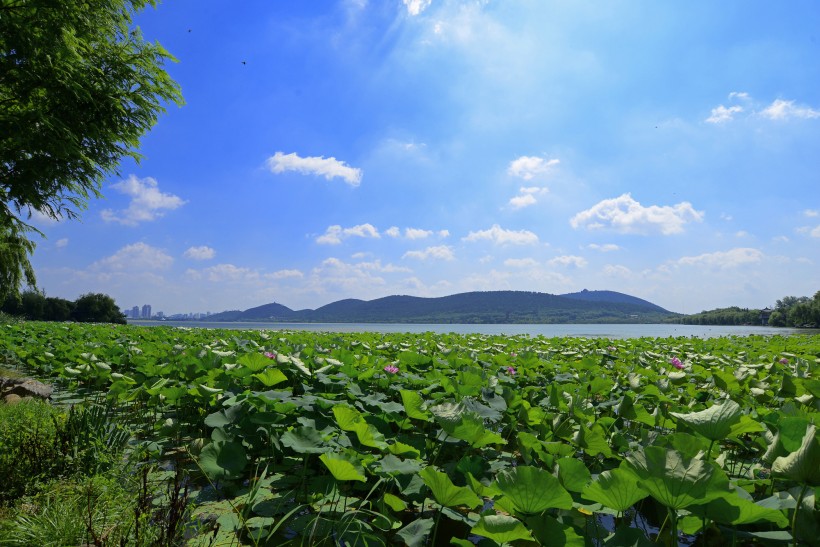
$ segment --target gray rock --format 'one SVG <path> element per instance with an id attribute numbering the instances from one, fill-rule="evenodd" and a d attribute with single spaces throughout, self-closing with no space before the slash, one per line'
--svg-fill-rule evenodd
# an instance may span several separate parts
<path id="1" fill-rule="evenodd" d="M 43 399 L 50 399 L 54 389 L 51 386 L 30 378 L 0 378 L 0 395 L 4 396 L 12 395 L 16 395 L 22 398 L 27 397 L 35 397 Z"/>

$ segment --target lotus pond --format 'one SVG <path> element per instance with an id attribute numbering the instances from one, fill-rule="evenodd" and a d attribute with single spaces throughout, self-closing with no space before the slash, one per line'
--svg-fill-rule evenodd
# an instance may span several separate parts
<path id="1" fill-rule="evenodd" d="M 132 443 L 169 468 L 184 469 L 192 492 L 187 515 L 201 526 L 187 541 L 193 545 L 655 545 L 819 545 L 820 438 L 815 425 L 820 415 L 820 336 L 634 339 L 623 340 L 475 335 L 339 333 L 217 330 L 24 322 L 0 325 L 0 364 L 55 383 L 58 403 L 71 404 L 104 398 L 117 409 L 118 421 L 132 431 Z"/>

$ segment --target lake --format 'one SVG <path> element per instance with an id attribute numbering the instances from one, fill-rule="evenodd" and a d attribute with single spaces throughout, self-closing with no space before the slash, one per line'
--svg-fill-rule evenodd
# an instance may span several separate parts
<path id="1" fill-rule="evenodd" d="M 820 334 L 820 329 L 798 329 L 761 326 L 713 326 L 662 324 L 407 324 L 385 323 L 290 323 L 254 322 L 163 321 L 127 320 L 129 324 L 144 326 L 169 326 L 178 327 L 247 330 L 298 330 L 324 332 L 369 332 L 392 333 L 416 333 L 431 332 L 439 334 L 449 333 L 464 334 L 519 335 L 554 337 L 601 337 L 617 339 L 645 337 L 661 338 L 672 337 L 688 337 L 709 338 L 725 336 L 774 335 L 801 335 Z"/>

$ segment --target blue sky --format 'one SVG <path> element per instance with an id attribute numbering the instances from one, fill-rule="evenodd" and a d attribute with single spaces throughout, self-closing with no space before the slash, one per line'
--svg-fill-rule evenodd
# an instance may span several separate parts
<path id="1" fill-rule="evenodd" d="M 39 283 L 48 295 L 74 299 L 84 292 L 107 292 L 124 308 L 147 303 L 166 313 L 243 309 L 275 301 L 294 309 L 313 308 L 344 298 L 372 299 L 393 294 L 440 296 L 474 290 L 527 290 L 559 294 L 586 289 L 614 290 L 642 297 L 673 311 L 690 313 L 722 306 L 763 307 L 786 295 L 811 296 L 820 288 L 820 4 L 810 0 L 776 4 L 758 1 L 693 2 L 528 0 L 352 0 L 297 2 L 254 0 L 232 3 L 174 0 L 142 13 L 137 21 L 147 39 L 160 41 L 179 61 L 166 67 L 181 86 L 187 105 L 171 106 L 142 142 L 140 165 L 128 160 L 103 186 L 104 199 L 93 201 L 80 222 L 34 220 L 46 234 L 32 257 Z"/>

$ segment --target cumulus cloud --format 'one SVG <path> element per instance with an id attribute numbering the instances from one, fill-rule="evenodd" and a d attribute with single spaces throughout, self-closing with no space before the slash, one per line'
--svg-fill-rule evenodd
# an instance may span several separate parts
<path id="1" fill-rule="evenodd" d="M 421 239 L 427 238 L 434 233 L 430 230 L 419 229 L 413 228 L 405 228 L 405 237 L 412 240 Z"/>
<path id="2" fill-rule="evenodd" d="M 367 238 L 380 238 L 379 231 L 372 225 L 368 223 L 347 228 L 343 228 L 339 225 L 335 225 L 329 226 L 324 234 L 316 238 L 316 242 L 320 244 L 340 244 L 342 240 L 352 236 Z"/>
<path id="3" fill-rule="evenodd" d="M 570 255 L 564 255 L 555 257 L 549 260 L 549 264 L 553 265 L 568 266 L 579 268 L 584 268 L 587 264 L 587 260 L 582 257 L 578 256 Z"/>
<path id="4" fill-rule="evenodd" d="M 820 211 L 808 209 L 803 211 L 804 216 L 812 218 L 820 216 Z"/>
<path id="5" fill-rule="evenodd" d="M 537 267 L 539 263 L 535 259 L 531 258 L 523 258 L 519 259 L 511 258 L 505 260 L 504 263 L 505 266 L 515 268 L 530 268 Z"/>
<path id="6" fill-rule="evenodd" d="M 518 195 L 510 199 L 508 203 L 513 209 L 518 209 L 533 205 L 538 202 L 536 196 L 547 193 L 549 190 L 545 187 L 521 187 Z"/>
<path id="7" fill-rule="evenodd" d="M 408 12 L 411 16 L 418 16 L 426 9 L 430 6 L 432 0 L 403 0 L 404 5 L 405 5 Z"/>
<path id="8" fill-rule="evenodd" d="M 214 258 L 215 254 L 216 254 L 214 249 L 207 246 L 192 246 L 186 250 L 183 254 L 184 257 L 189 259 L 196 260 L 208 260 Z"/>
<path id="9" fill-rule="evenodd" d="M 711 110 L 711 115 L 705 121 L 709 123 L 723 123 L 732 120 L 736 114 L 743 112 L 743 107 L 737 105 L 729 107 L 725 107 L 724 105 L 719 105 L 719 106 Z"/>
<path id="10" fill-rule="evenodd" d="M 449 230 L 440 230 L 436 232 L 432 230 L 408 227 L 404 229 L 404 238 L 411 240 L 416 240 L 425 239 L 434 235 L 436 235 L 441 238 L 445 238 L 449 236 Z M 392 226 L 383 233 L 389 237 L 398 238 L 402 236 L 402 230 L 395 226 Z"/>
<path id="11" fill-rule="evenodd" d="M 327 158 L 321 157 L 301 157 L 294 153 L 286 154 L 278 151 L 266 161 L 268 166 L 274 174 L 280 174 L 289 171 L 295 171 L 301 174 L 323 176 L 328 180 L 340 178 L 350 185 L 356 187 L 361 183 L 362 175 L 362 170 L 348 166 L 345 162 L 340 161 L 333 157 Z"/>
<path id="12" fill-rule="evenodd" d="M 598 244 L 592 243 L 586 247 L 590 249 L 602 252 L 610 252 L 620 250 L 619 246 L 615 244 Z"/>
<path id="13" fill-rule="evenodd" d="M 644 234 L 651 232 L 659 232 L 664 235 L 680 233 L 687 222 L 702 220 L 704 215 L 702 211 L 695 210 L 689 202 L 684 202 L 671 206 L 643 206 L 627 193 L 616 198 L 604 200 L 587 210 L 579 212 L 570 221 L 571 226 L 576 229 L 582 227 L 589 229 L 610 228 L 621 233 Z"/>
<path id="14" fill-rule="evenodd" d="M 807 106 L 803 106 L 795 105 L 794 101 L 778 99 L 761 111 L 761 115 L 772 120 L 785 120 L 793 118 L 807 119 L 820 118 L 820 110 L 813 109 Z"/>
<path id="15" fill-rule="evenodd" d="M 216 282 L 254 280 L 258 279 L 259 275 L 256 271 L 248 268 L 238 267 L 232 264 L 227 263 L 223 263 L 203 269 L 202 272 L 209 281 Z"/>
<path id="16" fill-rule="evenodd" d="M 91 269 L 97 270 L 120 271 L 130 271 L 163 270 L 169 268 L 173 263 L 173 258 L 160 249 L 151 246 L 142 242 L 139 242 L 134 244 L 128 245 L 122 248 L 112 255 L 96 262 L 91 265 Z"/>
<path id="17" fill-rule="evenodd" d="M 813 237 L 818 238 L 820 238 L 820 225 L 817 226 L 810 231 L 810 235 Z"/>
<path id="18" fill-rule="evenodd" d="M 630 277 L 632 273 L 630 269 L 624 266 L 620 265 L 609 265 L 604 266 L 603 271 L 604 275 L 611 277 L 619 277 L 626 278 Z"/>
<path id="19" fill-rule="evenodd" d="M 401 233 L 401 231 L 398 227 L 394 226 L 392 226 L 389 228 L 384 232 L 387 236 L 395 238 L 400 237 Z"/>
<path id="20" fill-rule="evenodd" d="M 283 270 L 279 270 L 270 274 L 267 274 L 266 277 L 279 280 L 281 279 L 298 278 L 303 278 L 304 274 L 300 270 L 294 269 L 287 269 Z"/>
<path id="21" fill-rule="evenodd" d="M 453 249 L 449 246 L 442 245 L 438 246 L 432 246 L 420 251 L 409 251 L 404 254 L 402 258 L 410 258 L 422 260 L 432 259 L 439 260 L 445 260 L 449 261 L 454 259 L 454 254 Z"/>
<path id="22" fill-rule="evenodd" d="M 730 92 L 728 96 L 730 100 L 733 99 L 748 100 L 750 97 L 748 93 L 746 92 Z"/>
<path id="23" fill-rule="evenodd" d="M 511 175 L 526 180 L 531 180 L 536 176 L 549 170 L 549 168 L 560 163 L 560 160 L 556 159 L 545 160 L 544 158 L 533 156 L 520 156 L 509 164 L 507 172 Z"/>
<path id="24" fill-rule="evenodd" d="M 63 248 L 67 246 L 69 242 L 69 238 L 60 238 L 62 239 L 58 239 L 55 243 L 55 247 L 58 248 Z"/>
<path id="25" fill-rule="evenodd" d="M 471 231 L 467 236 L 461 239 L 470 242 L 485 241 L 490 241 L 497 245 L 513 244 L 518 245 L 534 244 L 539 241 L 538 236 L 533 232 L 526 230 L 519 230 L 519 231 L 503 229 L 498 224 L 494 224 L 490 229 L 478 231 Z"/>
<path id="26" fill-rule="evenodd" d="M 700 266 L 713 267 L 721 269 L 727 269 L 761 262 L 764 256 L 760 250 L 752 248 L 737 248 L 727 251 L 720 251 L 712 253 L 705 253 L 700 255 L 689 257 L 683 257 L 678 260 L 677 264 L 683 266 Z"/>
<path id="27" fill-rule="evenodd" d="M 175 195 L 161 192 L 155 179 L 148 177 L 141 179 L 132 174 L 128 179 L 115 183 L 111 187 L 121 193 L 131 197 L 131 202 L 126 209 L 118 211 L 106 209 L 101 212 L 101 217 L 107 222 L 116 222 L 130 226 L 135 226 L 141 222 L 151 221 L 163 216 L 166 211 L 175 210 L 187 202 Z"/>

